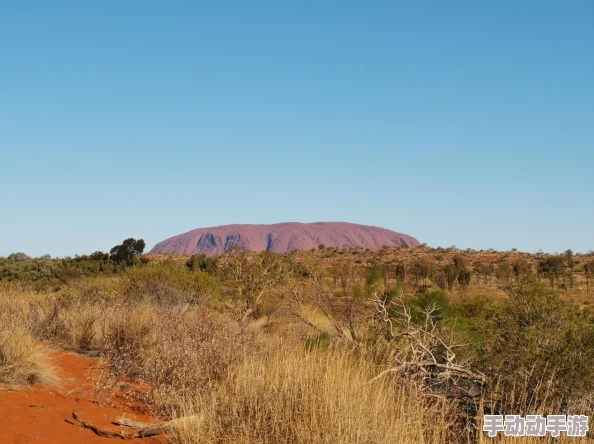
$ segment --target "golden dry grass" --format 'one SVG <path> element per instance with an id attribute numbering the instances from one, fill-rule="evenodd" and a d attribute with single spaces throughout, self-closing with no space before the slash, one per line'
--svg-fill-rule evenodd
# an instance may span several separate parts
<path id="1" fill-rule="evenodd" d="M 376 370 L 369 363 L 345 353 L 315 351 L 310 353 L 284 346 L 279 349 L 259 355 L 237 367 L 226 382 L 209 396 L 202 396 L 187 400 L 185 414 L 197 415 L 200 420 L 182 429 L 175 440 L 183 444 L 196 443 L 437 443 L 447 442 L 447 407 L 439 401 L 428 404 L 416 387 L 399 384 L 390 379 L 368 385 Z"/>
<path id="2" fill-rule="evenodd" d="M 38 383 L 49 386 L 59 386 L 60 378 L 52 361 L 50 350 L 47 346 L 34 338 L 28 330 L 24 321 L 25 316 L 29 302 L 36 298 L 35 294 L 19 287 L 13 286 L 4 288 L 0 293 L 0 383 L 6 384 L 10 386 L 16 386 L 28 383 Z"/>
<path id="3" fill-rule="evenodd" d="M 0 382 L 11 385 L 20 385 L 26 383 L 37 383 L 48 386 L 56 386 L 60 385 L 60 378 L 52 361 L 49 348 L 33 339 L 27 332 L 20 328 L 16 328 L 9 331 L 3 330 L 0 334 Z"/>

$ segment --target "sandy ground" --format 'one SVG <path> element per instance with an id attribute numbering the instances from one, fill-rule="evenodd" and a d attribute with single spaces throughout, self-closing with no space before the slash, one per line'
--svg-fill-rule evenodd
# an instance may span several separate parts
<path id="1" fill-rule="evenodd" d="M 63 386 L 58 389 L 54 389 L 36 385 L 21 390 L 13 391 L 0 390 L 0 443 L 22 444 L 31 443 L 54 443 L 67 444 L 116 442 L 120 440 L 96 436 L 94 432 L 81 426 L 72 419 L 74 409 L 86 421 L 100 428 L 117 432 L 122 428 L 111 424 L 113 417 L 124 416 L 131 419 L 144 422 L 156 422 L 146 412 L 144 406 L 126 400 L 121 392 L 108 391 L 97 403 L 94 396 L 96 392 L 92 379 L 97 376 L 96 361 L 73 353 L 55 352 L 54 358 L 64 380 Z M 154 444 L 167 442 L 164 438 L 144 438 L 125 441 L 132 443 Z"/>

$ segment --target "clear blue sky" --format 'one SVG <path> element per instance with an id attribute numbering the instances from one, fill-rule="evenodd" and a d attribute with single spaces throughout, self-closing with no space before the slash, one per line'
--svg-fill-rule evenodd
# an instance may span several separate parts
<path id="1" fill-rule="evenodd" d="M 198 227 L 232 223 L 271 223 L 285 221 L 346 221 L 376 225 L 410 234 L 433 246 L 559 251 L 569 248 L 579 251 L 594 249 L 594 1 L 436 1 L 432 2 L 362 1 L 30 1 L 0 2 L 0 256 L 19 250 L 31 254 L 73 255 L 108 249 L 128 236 L 144 238 L 149 246 L 167 237 Z"/>

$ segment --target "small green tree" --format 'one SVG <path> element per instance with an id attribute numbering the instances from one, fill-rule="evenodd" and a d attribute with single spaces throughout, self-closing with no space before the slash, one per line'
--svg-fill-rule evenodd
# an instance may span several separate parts
<path id="1" fill-rule="evenodd" d="M 458 276 L 458 272 L 456 266 L 452 263 L 448 263 L 443 269 L 447 285 L 447 289 L 450 290 L 454 287 L 456 281 Z"/>
<path id="2" fill-rule="evenodd" d="M 569 278 L 570 292 L 572 292 L 573 288 L 574 280 L 575 260 L 573 252 L 571 249 L 567 249 L 564 254 L 567 265 L 569 270 L 568 271 Z"/>
<path id="3" fill-rule="evenodd" d="M 538 268 L 538 273 L 543 276 L 549 279 L 551 288 L 555 288 L 555 283 L 559 284 L 559 278 L 563 271 L 564 265 L 564 261 L 563 257 L 557 256 L 549 256 L 539 261 Z"/>
<path id="4" fill-rule="evenodd" d="M 216 258 L 212 257 L 208 257 L 203 254 L 199 255 L 192 255 L 186 263 L 186 267 L 191 271 L 197 271 L 199 270 L 214 275 L 217 269 L 217 262 Z"/>
<path id="5" fill-rule="evenodd" d="M 134 262 L 136 257 L 141 254 L 144 250 L 145 246 L 145 241 L 141 239 L 137 240 L 133 238 L 125 239 L 122 244 L 114 247 L 110 250 L 111 259 L 115 262 L 119 264 L 132 265 Z"/>
<path id="6" fill-rule="evenodd" d="M 458 276 L 458 281 L 460 285 L 464 290 L 467 289 L 471 281 L 472 272 L 468 269 L 464 269 L 462 270 L 461 270 Z"/>
<path id="7" fill-rule="evenodd" d="M 445 290 L 448 289 L 448 281 L 444 271 L 442 270 L 438 270 L 434 275 L 433 279 L 435 283 L 441 290 Z"/>
<path id="8" fill-rule="evenodd" d="M 96 251 L 89 256 L 89 260 L 94 261 L 105 261 L 109 259 L 109 254 L 101 252 L 102 251 Z"/>
<path id="9" fill-rule="evenodd" d="M 587 287 L 587 291 L 589 294 L 590 288 L 590 279 L 594 277 L 594 260 L 591 260 L 591 261 L 584 263 L 584 272 L 586 279 Z"/>
<path id="10" fill-rule="evenodd" d="M 32 259 L 27 255 L 26 254 L 21 252 L 16 252 L 18 253 L 13 253 L 8 256 L 8 259 L 15 262 L 22 262 L 27 261 Z"/>
<path id="11" fill-rule="evenodd" d="M 522 259 L 517 259 L 514 263 L 512 270 L 517 282 L 518 283 L 523 280 L 530 277 L 532 274 L 532 268 L 530 264 L 526 261 Z"/>
<path id="12" fill-rule="evenodd" d="M 374 265 L 370 270 L 367 276 L 366 280 L 366 284 L 369 292 L 371 293 L 381 287 L 384 281 L 384 277 L 383 272 L 380 266 Z"/>
<path id="13" fill-rule="evenodd" d="M 396 280 L 401 284 L 405 282 L 407 271 L 405 264 L 403 262 L 399 262 L 396 266 L 395 270 Z"/>
<path id="14" fill-rule="evenodd" d="M 422 279 L 422 285 L 426 286 L 428 278 L 431 278 L 434 270 L 433 263 L 426 258 L 422 257 L 415 260 L 412 265 L 411 270 L 414 277 L 417 283 Z"/>
<path id="15" fill-rule="evenodd" d="M 453 258 L 453 262 L 455 267 L 458 274 L 462 271 L 466 269 L 467 269 L 467 263 L 465 258 L 461 255 L 458 255 Z"/>

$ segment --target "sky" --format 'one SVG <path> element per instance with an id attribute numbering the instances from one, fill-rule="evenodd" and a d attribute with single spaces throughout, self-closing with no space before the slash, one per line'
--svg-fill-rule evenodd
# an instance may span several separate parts
<path id="1" fill-rule="evenodd" d="M 0 257 L 20 250 L 30 255 L 61 256 L 106 251 L 127 237 L 144 238 L 149 248 L 162 239 L 196 228 L 235 223 L 345 221 L 380 226 L 412 235 L 431 246 L 530 251 L 594 250 L 594 1 L 581 1 L 346 1 L 114 1 L 22 1 L 0 1 Z"/>

